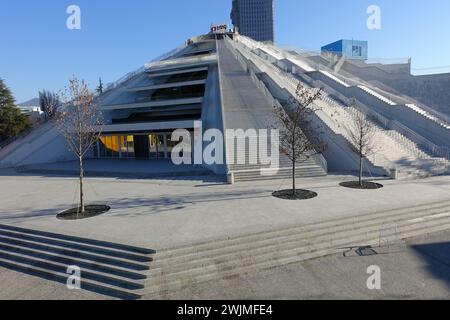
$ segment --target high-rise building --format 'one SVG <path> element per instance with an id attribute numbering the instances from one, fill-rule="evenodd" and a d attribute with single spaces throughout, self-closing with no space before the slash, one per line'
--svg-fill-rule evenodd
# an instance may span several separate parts
<path id="1" fill-rule="evenodd" d="M 274 42 L 274 0 L 233 0 L 233 5 L 231 14 L 231 18 L 234 26 L 238 28 L 239 33 L 258 41 L 269 41 Z"/>

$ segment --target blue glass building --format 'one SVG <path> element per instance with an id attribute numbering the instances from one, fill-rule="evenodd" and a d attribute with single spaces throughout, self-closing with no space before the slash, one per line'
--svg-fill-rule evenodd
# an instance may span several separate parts
<path id="1" fill-rule="evenodd" d="M 333 43 L 327 45 L 321 48 L 321 52 L 330 52 L 350 59 L 367 60 L 368 58 L 368 41 L 352 40 L 340 40 Z"/>

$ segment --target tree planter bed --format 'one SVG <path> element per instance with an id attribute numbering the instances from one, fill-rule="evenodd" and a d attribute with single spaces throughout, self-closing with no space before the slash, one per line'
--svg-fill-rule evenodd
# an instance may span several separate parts
<path id="1" fill-rule="evenodd" d="M 277 198 L 285 200 L 306 200 L 314 198 L 318 196 L 318 194 L 312 191 L 306 190 L 296 190 L 295 196 L 293 193 L 292 189 L 287 189 L 289 190 L 282 190 L 274 192 L 272 195 Z"/>
<path id="2" fill-rule="evenodd" d="M 374 190 L 383 188 L 383 185 L 377 183 L 371 182 L 366 182 L 368 181 L 363 182 L 362 187 L 358 181 L 349 181 L 351 182 L 346 182 L 340 183 L 340 186 L 347 188 L 363 190 Z"/>
<path id="3" fill-rule="evenodd" d="M 74 208 L 63 212 L 57 215 L 57 218 L 61 220 L 78 220 L 90 218 L 103 214 L 107 212 L 111 209 L 109 206 L 103 205 L 87 205 L 89 206 L 85 206 L 85 211 L 84 213 L 80 213 L 81 209 L 79 208 Z"/>

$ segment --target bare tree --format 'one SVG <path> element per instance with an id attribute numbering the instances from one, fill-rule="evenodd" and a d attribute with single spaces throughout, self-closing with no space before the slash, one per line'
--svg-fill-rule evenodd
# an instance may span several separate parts
<path id="1" fill-rule="evenodd" d="M 103 82 L 101 78 L 99 78 L 99 84 L 97 88 L 96 89 L 97 96 L 98 94 L 99 96 L 103 94 L 104 90 L 104 87 Z"/>
<path id="2" fill-rule="evenodd" d="M 94 94 L 89 89 L 87 83 L 83 80 L 81 81 L 74 77 L 70 80 L 69 85 L 62 93 L 63 105 L 58 112 L 56 120 L 56 126 L 65 138 L 71 151 L 76 155 L 79 161 L 79 189 L 80 213 L 85 213 L 85 208 L 83 186 L 84 171 L 83 166 L 83 160 L 86 155 L 91 149 L 101 135 L 103 120 L 102 114 L 93 103 Z"/>
<path id="3" fill-rule="evenodd" d="M 364 160 L 369 156 L 375 152 L 375 128 L 373 124 L 367 119 L 366 115 L 359 111 L 352 114 L 352 122 L 347 130 L 349 135 L 350 141 L 356 148 L 360 159 L 359 170 L 359 186 L 363 188 L 363 166 Z M 351 105 L 353 105 L 356 103 L 354 98 Z"/>
<path id="4" fill-rule="evenodd" d="M 39 92 L 39 105 L 42 111 L 44 112 L 46 119 L 53 119 L 57 113 L 59 108 L 61 104 L 60 100 L 57 94 L 44 90 Z"/>
<path id="5" fill-rule="evenodd" d="M 296 165 L 306 161 L 316 154 L 322 152 L 326 146 L 321 140 L 318 133 L 318 128 L 313 128 L 311 124 L 311 117 L 318 109 L 313 105 L 316 100 L 321 98 L 323 89 L 318 89 L 308 88 L 301 82 L 297 85 L 295 96 L 288 100 L 287 108 L 275 107 L 275 114 L 278 122 L 272 127 L 280 130 L 280 151 L 286 155 L 292 162 L 292 188 L 293 196 L 296 196 Z"/>

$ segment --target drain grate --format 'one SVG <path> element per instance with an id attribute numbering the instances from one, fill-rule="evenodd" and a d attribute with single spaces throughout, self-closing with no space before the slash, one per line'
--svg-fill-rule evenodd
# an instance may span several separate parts
<path id="1" fill-rule="evenodd" d="M 369 246 L 370 247 L 362 247 L 358 248 L 355 252 L 361 257 L 371 256 L 378 255 L 378 254 L 373 248 Z"/>

